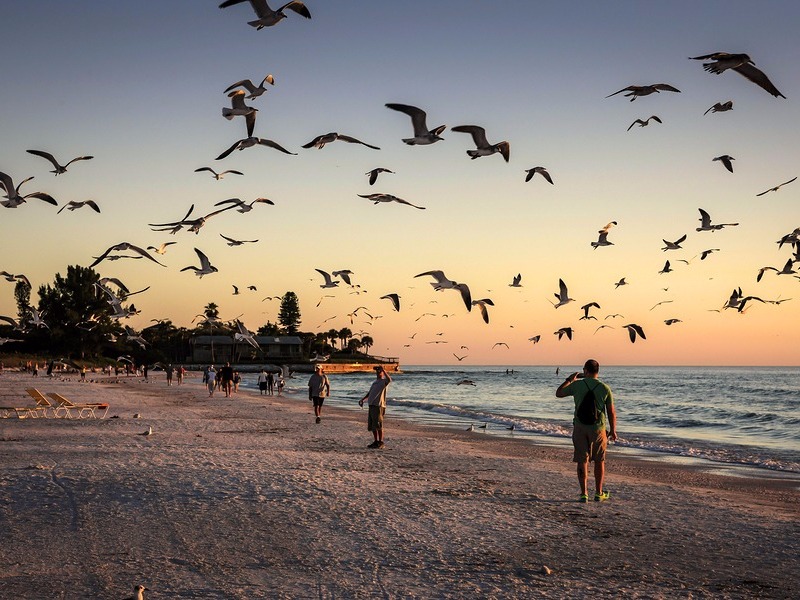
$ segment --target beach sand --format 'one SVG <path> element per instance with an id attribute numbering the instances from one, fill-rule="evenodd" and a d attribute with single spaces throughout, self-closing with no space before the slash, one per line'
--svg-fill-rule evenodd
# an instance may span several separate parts
<path id="1" fill-rule="evenodd" d="M 797 481 L 723 476 L 685 465 L 623 458 L 610 449 L 606 487 L 613 493 L 610 502 L 580 504 L 571 451 L 483 434 L 415 426 L 387 415 L 385 450 L 367 450 L 366 413 L 325 408 L 321 425 L 314 424 L 311 404 L 304 395 L 278 398 L 245 391 L 228 400 L 218 392 L 210 399 L 195 374 L 185 386 L 166 387 L 162 372 L 146 383 L 137 378 L 120 378 L 119 383 L 50 380 L 6 372 L 0 378 L 0 405 L 32 404 L 23 389 L 32 386 L 79 401 L 112 403 L 104 420 L 0 419 L 0 595 L 4 598 L 126 598 L 137 583 L 147 586 L 146 598 L 586 598 L 788 598 L 800 596 L 800 526 Z M 152 436 L 139 435 L 152 426 Z"/>

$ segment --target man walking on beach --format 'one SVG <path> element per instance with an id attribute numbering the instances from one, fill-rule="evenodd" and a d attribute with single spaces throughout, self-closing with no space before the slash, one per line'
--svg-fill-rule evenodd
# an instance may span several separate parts
<path id="1" fill-rule="evenodd" d="M 226 398 L 230 397 L 232 393 L 232 387 L 233 383 L 234 371 L 229 362 L 226 362 L 225 366 L 220 369 L 219 376 L 220 381 Z"/>
<path id="2" fill-rule="evenodd" d="M 316 423 L 321 423 L 321 411 L 325 397 L 329 396 L 330 392 L 330 384 L 328 378 L 324 373 L 321 365 L 316 364 L 314 373 L 309 380 L 308 386 L 309 388 L 309 400 L 313 402 L 314 412 L 316 419 Z"/>
<path id="3" fill-rule="evenodd" d="M 594 460 L 595 501 L 603 501 L 609 499 L 609 492 L 603 490 L 604 476 L 604 462 L 608 439 L 616 440 L 616 417 L 611 389 L 604 383 L 598 379 L 599 364 L 596 360 L 590 359 L 585 362 L 583 373 L 573 373 L 556 389 L 556 396 L 560 398 L 573 396 L 575 406 L 573 424 L 573 441 L 574 451 L 573 462 L 577 463 L 577 472 L 580 488 L 580 502 L 588 502 L 588 463 Z M 609 430 L 606 434 L 606 412 L 608 416 Z"/>
<path id="4" fill-rule="evenodd" d="M 368 430 L 372 432 L 374 437 L 374 442 L 368 445 L 368 448 L 379 449 L 384 447 L 383 434 L 383 421 L 385 413 L 386 399 L 386 390 L 391 382 L 391 378 L 382 366 L 380 367 L 375 367 L 377 379 L 372 384 L 368 392 L 363 398 L 359 400 L 359 406 L 363 406 L 365 400 L 368 400 Z"/>

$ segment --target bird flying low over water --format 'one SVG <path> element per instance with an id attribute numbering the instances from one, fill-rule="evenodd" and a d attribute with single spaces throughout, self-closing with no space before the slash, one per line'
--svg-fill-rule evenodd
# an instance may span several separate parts
<path id="1" fill-rule="evenodd" d="M 395 311 L 400 312 L 400 296 L 395 293 L 391 293 L 380 297 L 380 299 L 386 299 L 390 300 L 392 304 Z"/>
<path id="2" fill-rule="evenodd" d="M 223 93 L 228 93 L 238 87 L 243 87 L 248 91 L 247 99 L 253 99 L 261 95 L 267 91 L 267 89 L 264 84 L 268 83 L 273 86 L 275 81 L 273 75 L 269 74 L 263 78 L 258 86 L 254 85 L 250 79 L 244 79 L 230 85 Z"/>
<path id="3" fill-rule="evenodd" d="M 508 141 L 503 141 L 496 144 L 490 144 L 486 137 L 486 132 L 483 127 L 472 125 L 464 125 L 451 128 L 451 131 L 467 133 L 471 135 L 475 144 L 478 149 L 472 150 L 467 150 L 467 153 L 473 160 L 480 157 L 500 153 L 507 163 L 510 158 L 510 145 Z"/>
<path id="4" fill-rule="evenodd" d="M 526 169 L 527 176 L 526 174 L 525 182 L 529 182 L 537 173 L 541 175 L 551 184 L 554 184 L 552 178 L 548 172 L 545 167 L 538 166 L 530 169 Z"/>
<path id="5" fill-rule="evenodd" d="M 87 200 L 85 201 L 71 201 L 64 205 L 56 214 L 60 214 L 63 210 L 67 209 L 73 211 L 83 207 L 84 206 L 88 206 L 98 213 L 101 212 L 98 205 L 92 200 Z"/>
<path id="6" fill-rule="evenodd" d="M 330 133 L 319 135 L 309 142 L 301 146 L 306 149 L 314 147 L 321 149 L 327 144 L 331 143 L 337 140 L 350 143 L 360 144 L 375 150 L 380 150 L 380 148 L 361 141 L 353 137 L 337 133 L 338 132 L 330 132 Z"/>
<path id="7" fill-rule="evenodd" d="M 755 195 L 758 196 L 756 197 L 764 195 L 770 192 L 774 192 L 777 191 L 783 186 L 793 182 L 798 178 L 796 175 L 795 177 L 789 180 L 769 189 Z"/>
<path id="8" fill-rule="evenodd" d="M 754 61 L 746 54 L 732 54 L 724 52 L 716 52 L 714 53 L 693 57 L 688 57 L 692 60 L 710 60 L 714 62 L 703 63 L 703 68 L 708 72 L 716 74 L 720 74 L 729 69 L 732 69 L 749 80 L 762 88 L 775 97 L 781 97 L 786 98 L 774 85 L 762 71 L 755 67 Z"/>
<path id="9" fill-rule="evenodd" d="M 358 194 L 359 197 L 367 199 L 371 201 L 375 204 L 396 202 L 396 203 L 408 205 L 414 208 L 423 210 L 427 207 L 418 206 L 391 194 L 379 193 L 378 193 L 364 195 Z"/>
<path id="10" fill-rule="evenodd" d="M 489 324 L 489 318 L 488 311 L 486 305 L 494 306 L 494 302 L 490 299 L 486 298 L 485 299 L 475 300 L 471 301 L 473 306 L 479 306 L 481 315 L 485 323 Z"/>
<path id="11" fill-rule="evenodd" d="M 631 85 L 605 97 L 608 98 L 623 92 L 629 92 L 623 95 L 629 97 L 631 102 L 635 100 L 638 97 L 645 96 L 663 91 L 667 91 L 680 93 L 680 90 L 668 84 L 660 83 L 644 86 L 639 86 Z"/>
<path id="12" fill-rule="evenodd" d="M 0 171 L 0 184 L 5 190 L 7 200 L 0 201 L 0 205 L 7 208 L 16 208 L 20 205 L 26 202 L 27 198 L 34 198 L 39 199 L 53 205 L 57 206 L 56 200 L 48 194 L 41 192 L 35 192 L 22 196 L 19 192 L 22 185 L 34 178 L 29 177 L 20 182 L 15 188 L 12 178 L 6 174 Z"/>
<path id="13" fill-rule="evenodd" d="M 635 343 L 637 335 L 642 339 L 647 340 L 643 329 L 640 325 L 631 323 L 624 326 L 628 331 L 631 343 Z"/>
<path id="14" fill-rule="evenodd" d="M 699 232 L 704 231 L 715 231 L 720 230 L 726 227 L 738 226 L 740 223 L 729 223 L 712 225 L 710 215 L 704 210 L 701 207 L 699 210 L 701 216 L 699 220 L 701 221 L 701 226 L 695 229 Z"/>
<path id="15" fill-rule="evenodd" d="M 394 103 L 388 103 L 384 105 L 390 109 L 404 113 L 411 118 L 414 136 L 410 138 L 405 138 L 401 140 L 408 145 L 428 145 L 444 139 L 439 136 L 445 129 L 447 125 L 441 125 L 431 130 L 428 130 L 426 122 L 427 113 L 423 110 L 414 106 Z"/>
<path id="16" fill-rule="evenodd" d="M 732 162 L 730 162 L 736 159 L 734 158 L 726 154 L 713 158 L 712 161 L 720 161 L 729 172 L 733 173 L 733 169 Z"/>
<path id="17" fill-rule="evenodd" d="M 627 132 L 637 124 L 641 127 L 646 127 L 651 120 L 655 121 L 659 123 L 662 123 L 661 119 L 655 115 L 653 115 L 644 120 L 637 119 L 628 127 Z"/>
<path id="18" fill-rule="evenodd" d="M 222 9 L 248 1 L 251 5 L 258 18 L 247 23 L 258 30 L 267 27 L 274 26 L 287 16 L 284 12 L 285 9 L 289 9 L 306 18 L 311 20 L 311 14 L 307 7 L 300 0 L 292 0 L 283 5 L 276 10 L 272 10 L 268 5 L 266 0 L 226 0 L 218 6 Z"/>
<path id="19" fill-rule="evenodd" d="M 559 281 L 559 291 L 553 295 L 558 299 L 558 303 L 552 303 L 556 309 L 575 300 L 568 296 L 568 290 L 566 285 L 561 278 Z"/>
<path id="20" fill-rule="evenodd" d="M 573 329 L 570 327 L 563 327 L 554 332 L 554 335 L 557 335 L 559 342 L 565 334 L 571 342 L 573 334 Z"/>
<path id="21" fill-rule="evenodd" d="M 200 167 L 202 168 L 195 169 L 194 172 L 200 172 L 207 171 L 211 173 L 215 180 L 219 180 L 223 179 L 224 175 L 228 174 L 228 173 L 240 175 L 245 175 L 241 172 L 236 170 L 226 170 L 218 173 L 213 169 L 209 167 Z"/>
<path id="22" fill-rule="evenodd" d="M 394 174 L 394 172 L 386 168 L 379 167 L 372 170 L 364 174 L 369 177 L 369 185 L 373 185 L 377 180 L 379 173 L 390 173 Z"/>
<path id="23" fill-rule="evenodd" d="M 719 112 L 725 112 L 729 111 L 733 109 L 733 100 L 728 101 L 723 103 L 716 103 L 711 107 L 705 111 L 704 116 L 710 112 L 714 113 Z"/>
<path id="24" fill-rule="evenodd" d="M 127 242 L 123 242 L 118 244 L 117 244 L 110 247 L 99 257 L 88 267 L 92 268 L 105 259 L 114 259 L 110 255 L 111 252 L 122 252 L 130 250 L 140 255 L 140 256 L 148 259 L 163 267 L 167 267 L 155 259 L 145 250 Z"/>
<path id="25" fill-rule="evenodd" d="M 194 248 L 194 249 L 200 260 L 200 267 L 188 266 L 181 269 L 181 272 L 189 270 L 193 270 L 198 277 L 201 278 L 205 275 L 218 272 L 217 267 L 213 266 L 208 258 L 201 250 Z"/>
<path id="26" fill-rule="evenodd" d="M 267 146 L 289 155 L 295 155 L 297 154 L 287 150 L 272 140 L 251 136 L 239 140 L 217 157 L 215 160 L 221 160 L 227 157 L 235 150 L 241 151 L 248 148 L 258 145 Z"/>
<path id="27" fill-rule="evenodd" d="M 51 153 L 38 150 L 27 150 L 28 153 L 44 158 L 50 162 L 54 167 L 53 173 L 57 176 L 66 172 L 68 166 L 74 162 L 93 159 L 93 156 L 81 156 L 74 158 L 62 166 L 57 161 Z"/>
<path id="28" fill-rule="evenodd" d="M 664 239 L 662 239 L 665 245 L 662 249 L 662 251 L 682 249 L 683 248 L 679 245 L 686 240 L 687 236 L 685 233 L 681 238 L 673 242 L 668 241 Z"/>

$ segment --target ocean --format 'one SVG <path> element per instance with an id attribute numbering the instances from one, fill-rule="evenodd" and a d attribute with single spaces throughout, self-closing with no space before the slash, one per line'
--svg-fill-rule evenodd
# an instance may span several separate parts
<path id="1" fill-rule="evenodd" d="M 613 389 L 617 414 L 618 439 L 611 452 L 635 453 L 646 458 L 691 462 L 710 468 L 733 467 L 758 469 L 763 476 L 800 474 L 800 367 L 601 367 L 600 378 Z M 476 435 L 506 435 L 547 444 L 570 446 L 573 398 L 556 399 L 555 389 L 574 368 L 557 371 L 554 367 L 444 366 L 405 366 L 401 374 L 395 375 L 387 394 L 387 417 L 403 418 L 416 423 L 465 430 L 474 425 Z M 357 400 L 365 394 L 375 376 L 371 373 L 330 374 L 332 393 L 326 404 L 359 411 Z M 287 380 L 287 389 L 306 397 L 307 374 Z M 244 387 L 255 388 L 255 376 L 246 375 Z"/>

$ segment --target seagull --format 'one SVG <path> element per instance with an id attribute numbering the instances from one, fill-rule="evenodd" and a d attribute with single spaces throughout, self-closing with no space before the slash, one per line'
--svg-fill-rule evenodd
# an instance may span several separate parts
<path id="1" fill-rule="evenodd" d="M 661 240 L 666 244 L 662 251 L 682 249 L 683 248 L 679 245 L 686 240 L 687 236 L 685 233 L 681 238 L 673 242 L 668 241 L 663 239 Z"/>
<path id="2" fill-rule="evenodd" d="M 611 328 L 613 329 L 614 327 L 609 325 L 603 324 L 605 325 L 600 325 L 595 331 L 593 335 L 597 333 L 600 330 L 604 328 Z"/>
<path id="3" fill-rule="evenodd" d="M 108 248 L 105 252 L 92 263 L 88 268 L 92 268 L 98 264 L 103 260 L 107 258 L 113 260 L 114 256 L 109 256 L 111 252 L 116 252 L 114 251 L 122 252 L 128 250 L 130 250 L 140 255 L 140 256 L 148 259 L 163 267 L 167 267 L 155 259 L 145 250 L 127 242 L 122 242 Z"/>
<path id="4" fill-rule="evenodd" d="M 7 200 L 0 201 L 0 205 L 7 208 L 15 208 L 24 203 L 29 198 L 34 198 L 39 199 L 53 205 L 57 206 L 56 200 L 48 194 L 41 192 L 34 192 L 23 196 L 19 194 L 19 190 L 24 183 L 33 179 L 33 177 L 26 178 L 15 187 L 10 176 L 0 171 L 0 183 L 6 191 L 6 196 Z"/>
<path id="5" fill-rule="evenodd" d="M 614 226 L 618 224 L 617 221 L 612 221 L 608 223 L 603 227 L 603 228 L 598 231 L 598 233 L 608 233 L 610 229 Z"/>
<path id="6" fill-rule="evenodd" d="M 350 277 L 353 273 L 350 269 L 344 269 L 342 270 L 332 271 L 331 275 L 334 277 L 338 277 L 342 279 L 347 285 L 352 285 Z"/>
<path id="7" fill-rule="evenodd" d="M 706 111 L 705 110 L 704 116 L 710 112 L 714 113 L 719 112 L 725 112 L 729 111 L 733 109 L 733 100 L 728 101 L 723 103 L 716 103 Z"/>
<path id="8" fill-rule="evenodd" d="M 155 231 L 169 231 L 174 234 L 181 230 L 184 226 L 188 227 L 188 231 L 198 234 L 200 230 L 211 217 L 215 216 L 235 207 L 236 205 L 232 204 L 221 209 L 209 213 L 204 216 L 189 220 L 188 218 L 194 208 L 193 204 L 182 220 L 170 223 L 158 224 L 147 224 Z"/>
<path id="9" fill-rule="evenodd" d="M 231 205 L 230 208 L 235 207 L 239 213 L 245 213 L 253 210 L 255 204 L 263 203 L 265 204 L 274 205 L 273 201 L 267 198 L 259 197 L 249 203 L 244 202 L 240 199 L 236 198 L 227 199 L 216 203 L 214 206 Z"/>
<path id="10" fill-rule="evenodd" d="M 510 286 L 508 287 L 522 287 L 521 282 L 521 274 L 517 274 L 519 275 L 513 277 L 512 279 L 512 283 L 508 285 Z"/>
<path id="11" fill-rule="evenodd" d="M 670 267 L 670 262 L 671 261 L 667 260 L 662 270 L 657 273 L 662 274 L 673 272 L 671 271 L 673 271 Z"/>
<path id="12" fill-rule="evenodd" d="M 297 154 L 287 150 L 272 140 L 251 136 L 239 140 L 217 157 L 215 160 L 221 160 L 230 155 L 233 151 L 238 149 L 240 151 L 256 145 L 261 145 L 273 148 L 289 155 L 295 155 Z"/>
<path id="13" fill-rule="evenodd" d="M 165 242 L 158 247 L 152 246 L 148 246 L 146 250 L 153 250 L 157 254 L 162 255 L 166 254 L 166 249 L 168 246 L 176 244 L 178 242 Z"/>
<path id="14" fill-rule="evenodd" d="M 243 245 L 247 243 L 255 243 L 260 240 L 237 240 L 226 236 L 222 234 L 219 235 L 226 241 L 228 246 L 239 246 Z"/>
<path id="15" fill-rule="evenodd" d="M 616 289 L 621 286 L 628 285 L 628 282 L 626 282 L 626 278 L 624 277 L 614 284 Z"/>
<path id="16" fill-rule="evenodd" d="M 635 343 L 637 335 L 643 339 L 647 340 L 646 339 L 645 333 L 640 325 L 631 323 L 624 326 L 628 331 L 631 343 Z"/>
<path id="17" fill-rule="evenodd" d="M 661 119 L 656 115 L 652 115 L 645 120 L 637 119 L 628 127 L 627 131 L 629 131 L 633 126 L 638 124 L 640 127 L 644 127 L 648 125 L 651 120 L 653 120 L 659 123 L 662 123 Z"/>
<path id="18" fill-rule="evenodd" d="M 529 182 L 537 173 L 543 176 L 545 180 L 549 182 L 550 184 L 554 184 L 552 178 L 548 172 L 545 167 L 538 166 L 533 168 L 524 170 L 527 174 L 524 182 Z"/>
<path id="19" fill-rule="evenodd" d="M 87 200 L 85 201 L 70 201 L 57 211 L 57 214 L 60 214 L 63 210 L 67 209 L 73 211 L 83 207 L 84 206 L 88 206 L 98 213 L 101 212 L 97 204 L 92 200 Z"/>
<path id="20" fill-rule="evenodd" d="M 426 112 L 419 108 L 404 104 L 388 103 L 384 105 L 390 109 L 405 113 L 411 118 L 414 131 L 414 137 L 401 139 L 403 142 L 409 145 L 428 145 L 444 139 L 439 136 L 445 129 L 447 125 L 440 125 L 432 130 L 428 130 L 426 122 Z"/>
<path id="21" fill-rule="evenodd" d="M 729 172 L 733 173 L 733 169 L 732 162 L 730 162 L 736 159 L 726 154 L 713 158 L 712 161 L 721 161 L 721 162 Z"/>
<path id="22" fill-rule="evenodd" d="M 360 144 L 364 145 L 372 149 L 380 150 L 380 148 L 361 141 L 353 137 L 337 133 L 338 132 L 331 132 L 326 134 L 320 135 L 315 138 L 311 141 L 303 145 L 302 148 L 306 149 L 314 147 L 321 149 L 327 144 L 331 143 L 338 140 L 345 142 Z"/>
<path id="23" fill-rule="evenodd" d="M 594 250 L 602 246 L 606 246 L 615 245 L 607 240 L 608 232 L 606 231 L 601 231 L 598 236 L 598 240 L 590 243 Z"/>
<path id="24" fill-rule="evenodd" d="M 233 90 L 238 87 L 244 87 L 248 92 L 247 99 L 254 99 L 267 91 L 267 90 L 264 84 L 267 83 L 274 86 L 274 78 L 272 74 L 267 74 L 258 86 L 255 86 L 250 79 L 244 79 L 230 85 L 224 92 L 225 93 L 231 92 Z"/>
<path id="25" fill-rule="evenodd" d="M 93 156 L 81 156 L 74 158 L 62 166 L 56 160 L 53 155 L 47 152 L 36 150 L 27 150 L 27 152 L 33 155 L 39 156 L 51 162 L 54 167 L 54 170 L 50 172 L 56 175 L 62 174 L 66 172 L 69 165 L 76 161 L 89 160 L 93 158 Z"/>
<path id="26" fill-rule="evenodd" d="M 797 180 L 797 176 L 793 178 L 774 187 L 757 194 L 756 193 L 756 197 L 764 195 L 770 192 L 774 192 L 777 191 L 783 186 L 793 182 Z"/>
<path id="27" fill-rule="evenodd" d="M 509 348 L 509 347 L 507 343 L 501 342 L 497 342 L 499 343 L 495 343 L 492 347 L 492 349 L 499 346 L 505 346 L 508 350 Z"/>
<path id="28" fill-rule="evenodd" d="M 400 308 L 400 301 L 399 303 L 400 296 L 395 293 L 391 293 L 380 297 L 380 299 L 387 299 L 391 301 L 395 311 L 399 312 Z"/>
<path id="29" fill-rule="evenodd" d="M 211 264 L 208 258 L 203 252 L 196 248 L 194 249 L 200 260 L 200 267 L 188 266 L 181 269 L 180 271 L 194 270 L 197 276 L 202 279 L 203 276 L 213 273 L 218 272 L 217 268 Z"/>
<path id="30" fill-rule="evenodd" d="M 447 278 L 441 270 L 433 270 L 415 275 L 415 278 L 430 275 L 437 281 L 431 283 L 432 287 L 437 291 L 445 289 L 455 289 L 459 291 L 466 306 L 468 311 L 471 311 L 472 303 L 470 290 L 466 284 L 456 282 Z"/>
<path id="31" fill-rule="evenodd" d="M 224 175 L 229 173 L 239 175 L 245 175 L 241 172 L 236 170 L 226 170 L 218 173 L 213 169 L 209 167 L 200 167 L 202 168 L 195 169 L 194 172 L 200 172 L 207 171 L 211 173 L 214 178 L 219 181 L 224 178 Z"/>
<path id="32" fill-rule="evenodd" d="M 415 205 L 407 201 L 392 195 L 383 193 L 377 193 L 371 194 L 364 195 L 358 194 L 359 197 L 367 199 L 371 201 L 375 204 L 396 202 L 397 203 L 408 205 L 414 208 L 424 210 L 425 207 Z"/>
<path id="33" fill-rule="evenodd" d="M 705 258 L 715 251 L 719 251 L 721 249 L 709 249 L 701 252 L 700 260 L 705 260 Z"/>
<path id="34" fill-rule="evenodd" d="M 552 303 L 556 309 L 570 302 L 571 302 L 575 299 L 569 298 L 566 284 L 564 283 L 562 279 L 559 279 L 559 292 L 553 295 L 560 301 L 557 303 Z"/>
<path id="35" fill-rule="evenodd" d="M 481 315 L 485 323 L 489 324 L 489 318 L 488 311 L 486 305 L 494 306 L 494 302 L 490 299 L 486 298 L 485 299 L 475 300 L 471 301 L 473 306 L 477 305 L 480 309 Z"/>
<path id="36" fill-rule="evenodd" d="M 668 303 L 672 303 L 674 301 L 672 300 L 665 300 L 657 303 L 652 307 L 651 307 L 650 311 L 654 310 L 656 308 L 661 305 Z"/>
<path id="37" fill-rule="evenodd" d="M 145 432 L 138 434 L 144 436 L 149 436 L 153 434 L 152 426 L 150 426 L 148 428 Z M 142 597 L 141 595 L 140 593 L 140 597 Z M 142 588 L 145 589 L 147 588 Z"/>
<path id="38" fill-rule="evenodd" d="M 222 107 L 222 116 L 229 120 L 236 116 L 244 116 L 247 130 L 248 137 L 252 137 L 255 125 L 257 108 L 245 105 L 245 90 L 236 90 L 229 93 L 228 96 L 231 100 L 231 108 Z"/>
<path id="39" fill-rule="evenodd" d="M 299 0 L 291 0 L 276 10 L 272 10 L 268 5 L 266 0 L 226 0 L 218 6 L 222 9 L 238 4 L 249 1 L 258 19 L 248 22 L 248 24 L 260 31 L 264 27 L 274 26 L 287 16 L 283 11 L 289 9 L 306 18 L 311 20 L 311 14 L 307 7 Z"/>
<path id="40" fill-rule="evenodd" d="M 536 335 L 529 338 L 528 337 L 528 341 L 530 341 L 534 344 L 536 344 L 540 341 L 541 337 L 541 335 Z"/>
<path id="41" fill-rule="evenodd" d="M 679 319 L 675 318 L 672 318 L 664 320 L 664 323 L 669 326 L 670 325 L 677 323 L 679 323 L 683 322 Z"/>
<path id="42" fill-rule="evenodd" d="M 508 141 L 503 141 L 496 144 L 491 144 L 487 141 L 485 129 L 483 127 L 472 125 L 464 125 L 451 128 L 451 131 L 467 133 L 471 135 L 475 144 L 478 149 L 472 150 L 467 150 L 467 153 L 473 160 L 482 156 L 488 156 L 499 152 L 507 163 L 510 158 L 510 145 Z"/>
<path id="43" fill-rule="evenodd" d="M 453 352 L 453 356 L 460 362 L 464 360 L 468 355 L 462 356 L 460 357 L 454 353 Z"/>
<path id="44" fill-rule="evenodd" d="M 710 215 L 706 211 L 699 207 L 701 226 L 695 229 L 699 232 L 704 231 L 715 231 L 720 230 L 728 226 L 738 226 L 740 223 L 732 223 L 720 224 L 712 225 Z"/>
<path id="45" fill-rule="evenodd" d="M 614 314 L 610 314 L 603 318 L 605 319 L 614 318 L 624 318 L 624 316 L 620 314 L 616 313 Z"/>
<path id="46" fill-rule="evenodd" d="M 758 273 L 756 281 L 759 282 L 763 276 L 764 272 L 768 270 L 774 270 L 779 275 L 789 275 L 797 273 L 792 269 L 794 261 L 790 258 L 781 270 L 770 266 L 761 268 Z"/>
<path id="47" fill-rule="evenodd" d="M 240 320 L 236 319 L 235 321 L 238 331 L 234 335 L 235 341 L 244 341 L 246 342 L 257 350 L 262 351 L 258 343 L 255 339 L 255 334 L 247 329 L 246 327 Z"/>
<path id="48" fill-rule="evenodd" d="M 553 334 L 558 336 L 559 342 L 565 334 L 571 342 L 573 334 L 573 329 L 570 327 L 563 327 L 559 329 Z"/>
<path id="49" fill-rule="evenodd" d="M 599 304 L 595 302 L 591 302 L 580 307 L 584 311 L 584 315 L 578 320 L 583 320 L 596 319 L 596 317 L 589 315 L 589 311 L 592 307 L 599 309 L 601 308 Z"/>
<path id="50" fill-rule="evenodd" d="M 134 596 L 124 599 L 127 600 L 144 600 L 143 591 L 149 591 L 149 589 L 142 585 L 138 585 L 134 587 Z M 152 432 L 152 428 L 150 428 L 148 435 Z"/>
<path id="51" fill-rule="evenodd" d="M 337 287 L 339 283 L 338 281 L 333 281 L 331 275 L 328 273 L 319 269 L 314 269 L 324 277 L 325 283 L 319 286 L 322 288 L 330 288 Z"/>
<path id="52" fill-rule="evenodd" d="M 394 172 L 386 168 L 379 167 L 372 170 L 364 174 L 369 176 L 369 185 L 373 185 L 377 180 L 379 173 L 390 173 L 394 174 Z"/>
<path id="53" fill-rule="evenodd" d="M 676 88 L 667 84 L 660 83 L 644 86 L 638 86 L 632 85 L 606 96 L 606 98 L 619 94 L 623 92 L 629 92 L 623 95 L 629 97 L 631 102 L 635 100 L 637 97 L 646 96 L 655 93 L 660 93 L 660 91 L 681 92 Z"/>
<path id="54" fill-rule="evenodd" d="M 781 97 L 786 98 L 774 85 L 762 71 L 755 67 L 754 61 L 746 54 L 731 54 L 724 52 L 717 52 L 694 57 L 688 57 L 692 60 L 704 60 L 708 59 L 715 62 L 703 63 L 703 68 L 708 72 L 716 74 L 720 74 L 729 69 L 732 69 L 749 80 L 762 88 L 775 97 Z"/>

